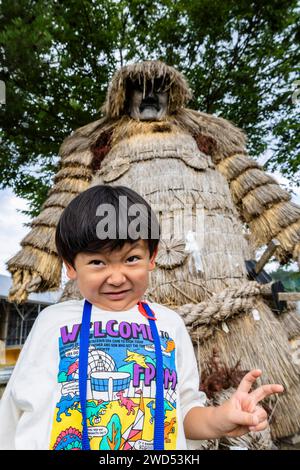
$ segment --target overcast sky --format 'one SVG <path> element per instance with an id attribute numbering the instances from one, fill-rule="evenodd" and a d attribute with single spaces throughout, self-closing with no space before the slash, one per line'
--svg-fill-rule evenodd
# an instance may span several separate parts
<path id="1" fill-rule="evenodd" d="M 11 275 L 6 269 L 5 262 L 20 250 L 20 242 L 30 229 L 23 225 L 31 220 L 27 217 L 19 212 L 22 210 L 27 209 L 27 202 L 20 198 L 16 197 L 10 189 L 0 191 L 0 261 L 0 274 Z M 300 205 L 300 188 L 293 187 L 292 184 L 278 173 L 274 173 L 274 175 L 277 179 L 285 188 L 289 188 L 293 190 L 295 194 L 292 199 Z"/>

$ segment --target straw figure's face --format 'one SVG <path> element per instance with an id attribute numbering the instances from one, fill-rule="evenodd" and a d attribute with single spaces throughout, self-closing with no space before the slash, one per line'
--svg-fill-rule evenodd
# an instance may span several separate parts
<path id="1" fill-rule="evenodd" d="M 149 121 L 161 120 L 166 116 L 168 108 L 168 91 L 165 90 L 164 86 L 164 82 L 162 78 L 156 78 L 158 79 L 141 81 L 137 80 L 133 81 L 128 81 L 128 113 L 134 120 Z"/>
<path id="2" fill-rule="evenodd" d="M 110 311 L 122 311 L 127 310 L 136 305 L 139 300 L 141 300 L 148 286 L 148 280 L 149 272 L 154 269 L 157 249 L 150 258 L 148 243 L 144 240 L 139 240 L 133 244 L 126 242 L 122 248 L 110 252 L 84 253 L 77 254 L 75 258 L 75 268 L 65 262 L 68 278 L 76 281 L 81 295 L 94 305 L 102 309 Z"/>
<path id="3" fill-rule="evenodd" d="M 109 85 L 105 101 L 101 109 L 106 119 L 115 121 L 129 115 L 134 121 L 153 121 L 162 120 L 184 108 L 188 102 L 192 97 L 192 93 L 184 77 L 179 71 L 159 60 L 150 60 L 127 65 L 120 68 L 114 75 Z"/>

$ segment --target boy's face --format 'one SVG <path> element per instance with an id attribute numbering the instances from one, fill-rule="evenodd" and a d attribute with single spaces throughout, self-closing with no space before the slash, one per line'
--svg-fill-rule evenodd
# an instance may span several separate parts
<path id="1" fill-rule="evenodd" d="M 77 280 L 77 284 L 82 296 L 94 305 L 105 310 L 114 311 L 128 310 L 141 300 L 148 286 L 148 273 L 154 269 L 157 249 L 150 259 L 150 255 L 147 241 L 143 240 L 138 240 L 133 244 L 126 242 L 121 249 L 110 252 L 99 251 L 98 253 L 78 253 L 75 259 L 75 270 L 72 266 L 65 262 L 68 277 L 72 280 Z"/>

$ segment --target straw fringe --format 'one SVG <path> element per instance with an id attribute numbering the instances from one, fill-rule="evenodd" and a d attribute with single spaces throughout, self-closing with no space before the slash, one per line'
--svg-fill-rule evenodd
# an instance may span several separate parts
<path id="1" fill-rule="evenodd" d="M 297 313 L 297 308 L 296 304 L 292 302 L 288 304 L 288 308 L 287 311 L 281 314 L 277 317 L 280 323 L 281 323 L 288 335 L 288 339 L 291 340 L 295 338 L 300 336 L 300 316 L 298 312 Z"/>
<path id="2" fill-rule="evenodd" d="M 63 292 L 58 302 L 63 302 L 71 299 L 74 300 L 79 300 L 83 299 L 83 297 L 80 292 L 78 288 L 76 280 L 69 280 L 66 284 Z"/>
<path id="3" fill-rule="evenodd" d="M 80 151 L 82 152 L 75 151 L 62 159 L 65 166 L 76 165 L 81 165 L 84 167 L 89 167 L 91 166 L 94 155 L 93 154 L 90 150 Z"/>
<path id="4" fill-rule="evenodd" d="M 90 181 L 91 177 L 91 173 L 90 169 L 86 168 L 82 165 L 78 166 L 65 166 L 60 170 L 58 172 L 55 176 L 54 181 L 57 182 L 60 180 L 67 178 L 76 178 L 88 181 Z"/>
<path id="5" fill-rule="evenodd" d="M 275 180 L 261 170 L 259 165 L 245 154 L 234 154 L 218 163 L 217 168 L 226 178 L 229 183 L 233 200 L 236 205 L 242 220 L 249 224 L 250 232 L 250 243 L 257 248 L 267 243 L 275 236 L 282 244 L 276 251 L 275 255 L 281 263 L 285 263 L 293 256 L 295 260 L 298 260 L 300 250 L 299 246 L 300 242 L 300 208 L 295 203 L 290 202 L 291 198 L 290 194 L 281 188 Z"/>
<path id="6" fill-rule="evenodd" d="M 267 243 L 273 238 L 280 234 L 280 232 L 288 227 L 292 224 L 300 220 L 300 207 L 291 202 L 281 202 L 268 209 L 260 216 L 250 222 L 249 225 L 251 233 L 251 237 L 256 247 Z"/>
<path id="7" fill-rule="evenodd" d="M 55 227 L 38 226 L 33 228 L 25 237 L 22 241 L 22 246 L 29 245 L 44 251 L 57 255 L 55 240 Z"/>
<path id="8" fill-rule="evenodd" d="M 168 116 L 163 121 L 154 122 L 136 121 L 127 116 L 123 116 L 115 125 L 112 136 L 112 146 L 123 140 L 131 137 L 135 137 L 139 134 L 156 134 L 156 136 L 163 132 L 167 133 L 182 132 L 187 133 L 195 138 L 200 135 L 209 139 L 213 142 L 209 150 L 214 162 L 217 163 L 228 155 L 232 155 L 233 153 L 244 152 L 245 136 L 242 131 L 226 120 L 222 118 L 192 110 L 184 108 L 173 114 Z M 206 149 L 202 152 L 207 154 Z M 96 141 L 94 136 L 93 141 Z"/>
<path id="9" fill-rule="evenodd" d="M 186 130 L 190 131 L 194 136 L 202 135 L 208 138 L 212 143 L 209 154 L 211 155 L 215 164 L 218 164 L 220 161 L 229 156 L 236 153 L 244 153 L 247 139 L 245 133 L 228 120 L 208 114 L 189 109 L 181 111 L 178 116 L 178 124 Z M 193 133 L 193 131 L 197 125 L 197 131 Z"/>
<path id="10" fill-rule="evenodd" d="M 253 168 L 261 169 L 257 162 L 252 158 L 251 158 L 246 154 L 242 153 L 240 154 L 234 154 L 229 157 L 222 160 L 218 163 L 217 168 L 226 178 L 229 183 L 233 180 L 237 178 L 244 172 L 249 169 L 255 169 Z"/>
<path id="11" fill-rule="evenodd" d="M 27 286 L 32 282 L 36 282 L 35 290 L 39 292 L 43 292 L 54 288 L 58 288 L 60 283 L 62 261 L 58 258 L 55 243 L 55 230 L 59 219 L 63 210 L 72 199 L 81 191 L 88 188 L 91 179 L 92 171 L 88 166 L 92 159 L 93 155 L 90 151 L 76 152 L 76 158 L 73 158 L 73 164 L 70 158 L 66 165 L 62 159 L 61 168 L 54 179 L 55 183 L 53 187 L 48 193 L 48 197 L 42 207 L 41 213 L 32 221 L 31 225 L 32 229 L 21 242 L 22 250 L 15 256 L 8 261 L 7 265 L 8 269 L 13 275 L 13 284 L 9 296 L 9 301 L 22 302 L 26 301 L 28 295 Z M 37 278 L 38 275 L 42 277 L 39 281 Z"/>
<path id="12" fill-rule="evenodd" d="M 70 178 L 66 178 L 63 180 L 61 180 L 56 183 L 54 187 L 49 190 L 48 196 L 49 196 L 56 193 L 57 192 L 69 192 L 74 194 L 75 195 L 83 191 L 89 187 L 89 183 L 85 180 L 74 179 Z"/>
<path id="13" fill-rule="evenodd" d="M 290 225 L 275 236 L 279 241 L 281 245 L 276 251 L 276 257 L 283 263 L 288 261 L 292 256 L 297 262 L 300 252 L 300 220 Z"/>
<path id="14" fill-rule="evenodd" d="M 168 269 L 168 260 L 164 266 L 160 265 L 152 274 L 147 294 L 147 299 L 176 308 L 190 302 L 196 310 L 202 302 L 213 307 L 217 316 L 222 315 L 218 323 L 194 326 L 197 336 L 207 337 L 203 344 L 213 338 L 213 330 L 218 334 L 224 320 L 231 331 L 231 323 L 241 318 L 241 329 L 243 319 L 251 315 L 252 311 L 256 307 L 255 298 L 261 294 L 260 290 L 254 298 L 242 298 L 247 290 L 243 283 L 246 278 L 244 260 L 250 258 L 246 256 L 246 241 L 242 236 L 243 230 L 233 205 L 228 186 L 221 173 L 217 173 L 211 168 L 201 171 L 189 167 L 182 161 L 172 158 L 157 158 L 143 161 L 143 173 L 135 162 L 130 162 L 130 169 L 116 177 L 113 184 L 122 184 L 133 187 L 145 197 L 153 206 L 166 235 L 171 234 L 184 218 L 183 209 L 190 203 L 194 217 L 196 213 L 195 205 L 204 201 L 204 219 L 203 230 L 207 236 L 201 245 L 201 254 L 204 274 L 191 272 L 188 260 L 183 260 L 181 266 Z M 294 374 L 292 365 L 292 372 L 288 371 L 290 359 L 286 347 L 281 348 L 283 336 L 273 336 L 273 341 L 281 356 L 288 355 L 284 359 L 288 374 Z M 225 289 L 235 288 L 239 291 L 238 297 L 226 302 L 221 294 L 219 305 L 215 298 Z M 208 209 L 209 201 L 217 199 L 216 194 L 224 194 L 223 204 L 212 214 Z M 292 428 L 291 421 L 288 428 L 284 427 L 276 431 L 278 435 L 287 435 L 284 433 L 297 429 L 297 421 Z M 127 141 L 133 152 L 135 143 L 139 144 L 139 137 L 130 136 Z M 278 416 L 279 422 L 289 409 L 290 397 Z M 159 156 L 163 152 L 160 139 L 160 148 L 153 143 L 151 150 Z M 274 368 L 275 351 L 270 354 L 265 348 L 264 352 Z M 149 174 L 163 174 L 164 178 L 158 182 L 153 178 L 148 178 Z M 170 132 L 164 144 L 170 146 L 174 135 Z M 235 346 L 235 351 L 238 355 L 242 347 L 241 342 L 239 347 Z M 240 332 L 236 331 L 234 341 L 238 341 Z M 251 334 L 252 342 L 261 341 Z M 275 189 L 273 185 L 268 188 L 272 193 Z M 266 190 L 263 197 L 269 197 Z M 190 312 L 185 312 L 187 319 Z M 231 319 L 232 313 L 237 316 Z M 260 174 L 261 170 L 254 168 Z M 207 316 L 213 321 L 214 317 Z"/>
<path id="15" fill-rule="evenodd" d="M 107 118 L 102 118 L 77 129 L 69 136 L 64 140 L 59 150 L 59 154 L 64 158 L 68 156 L 73 153 L 83 153 L 89 149 L 89 136 L 98 131 L 102 132 L 107 129 L 111 127 L 111 123 L 107 123 Z"/>
<path id="16" fill-rule="evenodd" d="M 33 220 L 31 224 L 32 227 L 39 225 L 45 225 L 51 227 L 56 227 L 62 211 L 61 207 L 57 207 L 54 206 L 45 208 L 43 212 L 42 212 L 34 219 Z"/>
<path id="17" fill-rule="evenodd" d="M 262 284 L 252 281 L 244 281 L 238 286 L 227 288 L 218 293 L 214 293 L 207 301 L 199 303 L 195 305 L 191 304 L 187 304 L 177 308 L 177 312 L 182 316 L 187 327 L 196 332 L 198 341 L 203 341 L 213 334 L 219 323 L 224 321 L 235 315 L 249 313 L 254 307 L 257 296 L 265 295 L 271 293 L 271 286 L 268 284 Z"/>
<path id="18" fill-rule="evenodd" d="M 231 191 L 234 202 L 237 204 L 245 197 L 247 193 L 257 187 L 268 184 L 276 184 L 276 181 L 271 177 L 265 173 L 260 170 L 255 168 L 250 168 L 252 169 L 248 169 L 239 175 L 237 179 L 231 181 L 230 186 Z"/>
<path id="19" fill-rule="evenodd" d="M 248 193 L 244 198 L 242 202 L 242 207 L 244 218 L 248 223 L 254 218 L 260 215 L 267 209 L 271 206 L 277 203 L 285 201 L 289 201 L 291 197 L 289 193 L 280 188 L 279 184 L 266 184 L 266 185 L 258 187 Z"/>
<path id="20" fill-rule="evenodd" d="M 300 269 L 300 241 L 299 244 L 298 242 L 294 248 L 293 253 L 293 258 L 298 261 L 298 266 Z"/>
<path id="21" fill-rule="evenodd" d="M 25 270 L 38 273 L 42 277 L 45 282 L 41 287 L 40 293 L 53 288 L 58 288 L 60 284 L 62 262 L 59 257 L 53 253 L 48 253 L 32 246 L 24 245 L 22 250 L 9 260 L 8 264 L 9 270 L 13 273 L 18 270 Z"/>
<path id="22" fill-rule="evenodd" d="M 46 200 L 42 207 L 42 210 L 46 208 L 55 206 L 58 207 L 65 208 L 71 201 L 74 197 L 76 193 L 66 192 L 68 191 L 63 191 L 61 192 L 56 192 L 51 194 Z"/>

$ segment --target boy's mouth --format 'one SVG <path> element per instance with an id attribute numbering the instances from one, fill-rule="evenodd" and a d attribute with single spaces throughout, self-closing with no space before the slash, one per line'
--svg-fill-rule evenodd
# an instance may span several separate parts
<path id="1" fill-rule="evenodd" d="M 104 294 L 108 296 L 110 299 L 115 300 L 121 299 L 126 296 L 126 294 L 132 289 L 129 289 L 120 291 L 112 292 L 104 292 Z"/>
<path id="2" fill-rule="evenodd" d="M 127 292 L 131 289 L 127 289 L 125 290 L 118 291 L 114 291 L 102 292 L 105 294 L 118 294 L 123 292 Z"/>

